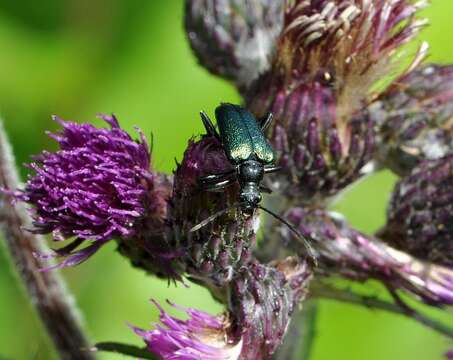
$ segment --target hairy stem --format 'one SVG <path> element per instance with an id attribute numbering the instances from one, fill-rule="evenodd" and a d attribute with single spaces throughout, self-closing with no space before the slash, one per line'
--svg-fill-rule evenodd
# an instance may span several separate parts
<path id="1" fill-rule="evenodd" d="M 24 206 L 20 203 L 14 205 L 10 196 L 0 191 L 0 226 L 6 242 L 6 247 L 10 254 L 14 265 L 21 281 L 46 328 L 49 335 L 56 349 L 60 359 L 94 359 L 94 355 L 86 350 L 89 346 L 81 325 L 81 318 L 75 306 L 75 302 L 67 289 L 64 281 L 57 271 L 47 272 L 40 272 L 39 269 L 49 265 L 36 258 L 33 254 L 50 252 L 43 238 L 23 230 L 31 227 L 31 221 Z M 12 152 L 2 123 L 0 121 L 0 189 L 13 190 L 18 189 L 19 181 Z"/>
<path id="2" fill-rule="evenodd" d="M 278 348 L 277 352 L 273 355 L 273 359 L 278 360 L 309 360 L 311 355 L 316 332 L 317 308 L 317 304 L 315 300 L 304 302 L 303 308 L 295 311 L 293 315 L 282 345 Z"/>
<path id="3" fill-rule="evenodd" d="M 450 338 L 453 338 L 453 329 L 424 314 L 418 312 L 406 304 L 394 293 L 392 294 L 397 301 L 393 302 L 385 301 L 372 296 L 358 294 L 350 290 L 337 288 L 327 285 L 318 283 L 312 286 L 310 294 L 314 297 L 329 299 L 367 307 L 371 309 L 383 310 L 397 314 L 404 315 L 409 317 L 423 325 L 441 334 Z"/>

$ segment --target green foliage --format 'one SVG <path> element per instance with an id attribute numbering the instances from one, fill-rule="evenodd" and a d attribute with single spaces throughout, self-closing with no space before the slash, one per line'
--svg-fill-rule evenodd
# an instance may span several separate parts
<path id="1" fill-rule="evenodd" d="M 210 75 L 198 66 L 188 47 L 182 27 L 182 1 L 101 0 L 93 2 L 86 0 L 66 0 L 26 1 L 0 0 L 0 111 L 15 148 L 18 164 L 28 161 L 30 155 L 55 146 L 44 134 L 44 130 L 58 127 L 50 119 L 51 114 L 79 121 L 93 121 L 97 112 L 115 112 L 126 129 L 132 132 L 135 125 L 154 135 L 154 166 L 159 170 L 170 172 L 174 167 L 174 158 L 180 159 L 189 138 L 203 130 L 197 113 L 202 109 L 211 114 L 220 101 L 239 102 L 239 97 L 230 85 Z M 135 270 L 108 245 L 88 262 L 74 269 L 65 269 L 64 273 L 86 317 L 87 327 L 95 341 L 117 341 L 140 344 L 140 340 L 126 327 L 126 321 L 143 327 L 156 320 L 157 314 L 148 298 L 154 298 L 161 302 L 167 298 L 182 305 L 195 307 L 215 313 L 223 310 L 205 292 L 192 284 L 190 289 L 180 286 L 175 288 Z M 437 359 L 448 346 L 443 338 L 407 319 L 331 302 L 321 302 L 313 360 L 335 359 L 361 360 L 404 359 Z M 16 359 L 51 359 L 49 343 L 23 292 L 20 288 L 4 252 L 0 246 L 0 357 Z M 384 221 L 385 204 L 395 178 L 388 174 L 380 174 L 364 181 L 340 200 L 337 206 L 359 229 L 370 232 L 377 229 Z M 437 0 L 425 13 L 433 24 L 420 36 L 431 43 L 431 61 L 446 62 L 453 58 L 453 48 L 450 44 L 451 24 L 449 19 L 453 4 L 447 0 Z M 107 354 L 103 359 L 119 359 L 123 357 Z"/>

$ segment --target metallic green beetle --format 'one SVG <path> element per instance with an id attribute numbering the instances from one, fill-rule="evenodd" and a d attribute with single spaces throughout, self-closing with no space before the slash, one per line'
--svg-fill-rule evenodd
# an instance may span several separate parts
<path id="1" fill-rule="evenodd" d="M 219 131 L 218 133 L 212 122 L 204 111 L 200 114 L 208 135 L 215 136 L 222 144 L 226 155 L 233 166 L 232 170 L 224 173 L 208 175 L 199 179 L 201 186 L 208 191 L 215 191 L 223 189 L 238 180 L 240 187 L 240 198 L 239 202 L 210 216 L 193 227 L 190 231 L 196 231 L 231 209 L 237 207 L 241 207 L 242 211 L 251 214 L 256 208 L 260 208 L 286 225 L 303 243 L 313 264 L 316 266 L 317 261 L 312 248 L 306 239 L 297 231 L 295 227 L 279 215 L 260 205 L 261 199 L 261 192 L 271 192 L 261 184 L 264 174 L 277 171 L 281 168 L 274 165 L 275 155 L 271 146 L 263 134 L 274 117 L 270 113 L 266 118 L 258 122 L 248 110 L 240 106 L 227 103 L 223 103 L 215 109 L 215 113 Z"/>
<path id="2" fill-rule="evenodd" d="M 263 133 L 269 125 L 273 118 L 271 113 L 259 123 L 248 110 L 240 106 L 227 103 L 223 103 L 215 109 L 215 113 L 219 132 L 205 113 L 201 111 L 201 117 L 208 134 L 214 136 L 222 143 L 226 156 L 234 167 L 231 171 L 219 174 L 208 175 L 199 179 L 202 186 L 207 190 L 217 190 L 222 189 L 238 180 L 240 187 L 240 205 L 242 209 L 249 212 L 258 207 L 261 200 L 261 191 L 270 191 L 260 184 L 265 173 L 275 172 L 280 169 L 274 163 L 275 156 L 272 148 Z"/>

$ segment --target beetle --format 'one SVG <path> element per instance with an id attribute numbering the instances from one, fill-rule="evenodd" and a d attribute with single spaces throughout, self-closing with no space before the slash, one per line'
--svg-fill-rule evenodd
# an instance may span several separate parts
<path id="1" fill-rule="evenodd" d="M 223 214 L 234 208 L 240 207 L 244 213 L 252 214 L 256 208 L 260 208 L 287 226 L 303 243 L 307 250 L 312 263 L 316 266 L 317 261 L 312 248 L 308 242 L 296 229 L 293 225 L 274 212 L 260 205 L 262 199 L 261 192 L 272 192 L 260 184 L 265 174 L 275 172 L 281 168 L 274 164 L 275 154 L 264 133 L 274 118 L 271 113 L 261 121 L 257 120 L 248 110 L 238 105 L 223 103 L 214 110 L 218 126 L 217 130 L 206 113 L 200 112 L 201 118 L 208 135 L 213 136 L 221 143 L 228 159 L 233 166 L 232 170 L 223 173 L 206 175 L 198 179 L 202 188 L 209 191 L 220 191 L 238 180 L 240 187 L 239 202 L 217 212 L 193 227 L 190 232 L 196 231 Z"/>
<path id="2" fill-rule="evenodd" d="M 250 213 L 259 206 L 262 198 L 261 191 L 270 192 L 270 190 L 261 185 L 264 174 L 271 173 L 279 170 L 281 168 L 274 165 L 275 157 L 273 149 L 264 135 L 264 131 L 268 128 L 274 117 L 270 114 L 259 123 L 249 111 L 240 106 L 228 103 L 223 103 L 214 110 L 219 131 L 217 131 L 212 122 L 206 113 L 200 112 L 201 118 L 208 134 L 215 137 L 221 142 L 227 158 L 233 166 L 233 170 L 222 173 L 209 175 L 199 178 L 201 187 L 209 191 L 217 191 L 230 185 L 237 180 L 240 186 L 240 205 L 243 211 Z"/>

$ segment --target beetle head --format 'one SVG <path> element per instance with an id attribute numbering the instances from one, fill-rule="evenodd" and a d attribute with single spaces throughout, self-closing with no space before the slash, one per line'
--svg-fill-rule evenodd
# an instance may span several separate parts
<path id="1" fill-rule="evenodd" d="M 246 212 L 250 212 L 254 210 L 260 203 L 262 198 L 260 193 L 259 188 L 256 183 L 247 183 L 241 188 L 240 197 L 240 202 L 242 205 L 242 209 L 246 211 Z"/>

